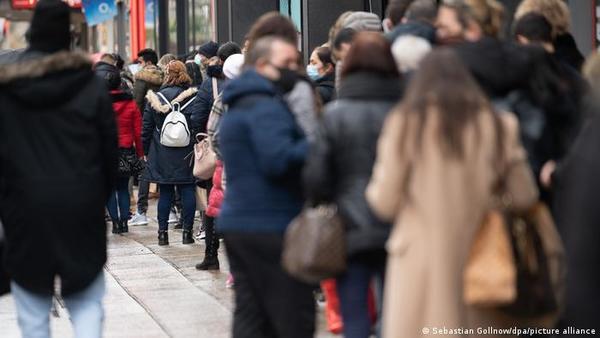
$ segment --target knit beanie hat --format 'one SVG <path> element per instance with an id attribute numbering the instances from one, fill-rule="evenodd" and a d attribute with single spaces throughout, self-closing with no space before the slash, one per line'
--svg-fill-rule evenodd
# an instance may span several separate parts
<path id="1" fill-rule="evenodd" d="M 341 28 L 351 28 L 358 32 L 365 31 L 382 31 L 382 26 L 381 21 L 378 15 L 368 12 L 352 12 L 344 21 Z"/>
<path id="2" fill-rule="evenodd" d="M 210 41 L 200 46 L 198 53 L 208 58 L 211 58 L 217 55 L 217 52 L 219 48 L 219 46 L 216 42 L 212 41 Z"/>
<path id="3" fill-rule="evenodd" d="M 244 59 L 245 59 L 243 54 L 234 54 L 229 56 L 224 63 L 223 68 L 223 72 L 225 76 L 229 79 L 233 79 L 237 78 L 240 74 L 244 63 Z"/>
<path id="4" fill-rule="evenodd" d="M 60 0 L 40 0 L 36 5 L 30 27 L 29 38 L 30 49 L 43 52 L 51 53 L 63 50 L 68 50 L 70 47 L 70 10 L 67 4 Z"/>

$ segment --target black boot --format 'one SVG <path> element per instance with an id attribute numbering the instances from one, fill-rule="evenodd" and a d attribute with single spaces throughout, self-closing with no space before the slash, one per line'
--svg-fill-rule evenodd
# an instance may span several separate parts
<path id="1" fill-rule="evenodd" d="M 183 236 L 182 243 L 185 244 L 192 244 L 195 242 L 192 235 L 192 230 L 183 230 Z"/>
<path id="2" fill-rule="evenodd" d="M 169 245 L 168 235 L 168 231 L 164 230 L 159 230 L 158 232 L 158 236 L 159 246 L 164 246 Z"/>
<path id="3" fill-rule="evenodd" d="M 218 270 L 220 269 L 220 265 L 218 260 L 219 259 L 215 257 L 213 258 L 205 257 L 205 259 L 194 267 L 198 270 L 204 271 L 209 270 Z"/>
<path id="4" fill-rule="evenodd" d="M 218 258 L 219 240 L 215 230 L 214 223 L 214 218 L 207 216 L 203 217 L 203 223 L 205 227 L 205 235 L 206 233 L 205 242 L 206 246 L 205 251 L 205 256 L 204 261 L 196 265 L 196 270 L 219 270 L 220 268 Z"/>
<path id="5" fill-rule="evenodd" d="M 121 233 L 127 233 L 128 231 L 128 220 L 124 220 L 120 222 L 120 229 Z"/>
<path id="6" fill-rule="evenodd" d="M 115 234 L 120 234 L 121 232 L 121 226 L 119 221 L 115 220 L 113 220 L 112 223 L 112 233 Z"/>

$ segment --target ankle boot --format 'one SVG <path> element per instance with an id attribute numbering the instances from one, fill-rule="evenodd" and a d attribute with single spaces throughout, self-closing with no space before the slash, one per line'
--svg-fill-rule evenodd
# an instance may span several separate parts
<path id="1" fill-rule="evenodd" d="M 164 246 L 169 245 L 168 236 L 168 231 L 164 230 L 159 230 L 158 232 L 158 236 L 159 246 Z"/>
<path id="2" fill-rule="evenodd" d="M 182 243 L 185 244 L 191 244 L 195 242 L 193 238 L 192 230 L 183 230 L 183 236 Z"/>
<path id="3" fill-rule="evenodd" d="M 128 220 L 124 220 L 120 222 L 120 229 L 121 233 L 127 233 L 128 231 Z"/>
<path id="4" fill-rule="evenodd" d="M 220 265 L 217 257 L 213 258 L 205 257 L 205 259 L 194 267 L 198 270 L 204 271 L 211 270 L 218 270 L 220 269 Z"/>
<path id="5" fill-rule="evenodd" d="M 119 221 L 115 220 L 113 220 L 112 223 L 112 233 L 115 234 L 120 234 L 121 232 L 121 226 Z"/>

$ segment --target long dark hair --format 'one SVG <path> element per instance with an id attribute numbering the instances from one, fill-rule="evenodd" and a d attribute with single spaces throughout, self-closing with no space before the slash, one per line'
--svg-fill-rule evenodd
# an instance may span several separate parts
<path id="1" fill-rule="evenodd" d="M 474 122 L 479 114 L 486 113 L 493 114 L 491 106 L 480 88 L 453 50 L 441 48 L 430 53 L 422 62 L 420 68 L 411 81 L 400 109 L 400 113 L 406 116 L 404 127 L 400 137 L 402 151 L 408 151 L 407 146 L 409 135 L 417 135 L 413 140 L 416 147 L 420 147 L 424 128 L 429 115 L 434 112 L 439 114 L 439 141 L 444 152 L 448 157 L 462 159 L 464 156 L 464 131 L 467 126 Z M 497 116 L 493 116 L 498 130 L 497 150 L 501 152 L 501 127 Z M 477 128 L 476 132 L 480 135 Z"/>

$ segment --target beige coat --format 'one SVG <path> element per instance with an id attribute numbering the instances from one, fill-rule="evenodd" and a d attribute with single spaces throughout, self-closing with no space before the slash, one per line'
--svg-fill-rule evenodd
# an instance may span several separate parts
<path id="1" fill-rule="evenodd" d="M 497 313 L 469 308 L 464 304 L 462 296 L 462 275 L 472 240 L 483 216 L 492 203 L 492 186 L 498 176 L 494 159 L 497 153 L 494 123 L 491 114 L 480 114 L 476 122 L 466 129 L 464 134 L 465 156 L 464 160 L 450 159 L 442 153 L 438 136 L 438 117 L 431 113 L 424 128 L 421 149 L 414 155 L 403 154 L 400 150 L 400 134 L 407 119 L 399 111 L 390 115 L 379 140 L 378 157 L 367 193 L 368 200 L 375 213 L 385 220 L 396 222 L 388 242 L 388 260 L 384 307 L 384 338 L 407 338 L 420 337 L 427 327 L 432 335 L 435 329 L 474 329 L 474 336 L 479 336 L 477 328 L 512 326 L 514 322 Z M 513 196 L 515 206 L 522 208 L 532 205 L 537 199 L 537 190 L 518 136 L 518 122 L 512 114 L 505 113 L 500 119 L 504 128 L 504 147 L 507 158 L 507 188 Z M 470 335 L 448 332 L 435 337 L 465 337 Z M 409 198 L 404 198 L 401 191 L 408 191 Z M 480 133 L 476 133 L 475 125 L 479 126 Z M 410 170 L 409 179 L 404 179 Z"/>

